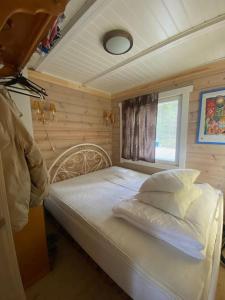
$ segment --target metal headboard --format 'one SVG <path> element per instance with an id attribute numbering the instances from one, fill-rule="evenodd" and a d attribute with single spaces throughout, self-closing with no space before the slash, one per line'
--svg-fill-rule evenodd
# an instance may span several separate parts
<path id="1" fill-rule="evenodd" d="M 97 145 L 93 144 L 80 144 L 72 147 L 68 149 L 60 155 L 58 157 L 52 164 L 49 169 L 50 178 L 50 182 L 52 183 L 60 181 L 82 175 L 112 166 L 112 162 L 107 152 L 101 147 Z"/>

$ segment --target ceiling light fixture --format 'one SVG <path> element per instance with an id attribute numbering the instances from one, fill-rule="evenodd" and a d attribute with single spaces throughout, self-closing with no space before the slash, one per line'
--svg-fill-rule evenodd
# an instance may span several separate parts
<path id="1" fill-rule="evenodd" d="M 127 32 L 122 30 L 113 30 L 111 31 L 106 33 L 103 38 L 103 45 L 105 50 L 109 53 L 115 55 L 120 55 L 126 53 L 132 48 L 133 44 L 133 39 L 130 33 Z"/>

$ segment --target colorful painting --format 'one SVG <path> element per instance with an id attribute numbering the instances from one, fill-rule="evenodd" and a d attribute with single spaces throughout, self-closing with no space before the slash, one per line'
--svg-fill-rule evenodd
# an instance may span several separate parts
<path id="1" fill-rule="evenodd" d="M 197 143 L 225 144 L 225 89 L 221 89 L 219 90 L 213 90 L 201 93 L 200 106 L 199 121 L 198 134 Z"/>

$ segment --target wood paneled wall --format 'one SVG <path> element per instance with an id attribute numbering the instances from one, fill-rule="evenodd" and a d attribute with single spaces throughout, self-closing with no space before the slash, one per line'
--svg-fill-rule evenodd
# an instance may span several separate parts
<path id="1" fill-rule="evenodd" d="M 112 157 L 114 165 L 118 165 L 120 161 L 120 139 L 119 116 L 119 107 L 118 105 L 121 100 L 121 94 L 119 98 L 113 97 L 112 104 L 108 96 L 93 94 L 89 91 L 75 89 L 69 86 L 63 86 L 62 82 L 59 84 L 53 81 L 48 81 L 45 76 L 44 80 L 35 78 L 30 75 L 30 78 L 45 88 L 49 95 L 48 99 L 55 103 L 57 111 L 56 116 L 56 121 L 47 123 L 46 127 L 50 140 L 55 148 L 55 152 L 52 151 L 46 135 L 45 127 L 33 117 L 34 136 L 36 141 L 39 145 L 48 166 L 60 153 L 69 147 L 76 144 L 89 142 L 98 144 L 108 151 Z M 189 73 L 188 84 L 193 84 L 194 88 L 190 98 L 188 135 L 187 156 L 186 166 L 190 168 L 195 168 L 201 170 L 200 181 L 207 182 L 220 189 L 225 191 L 225 145 L 204 145 L 196 144 L 196 135 L 198 118 L 199 100 L 199 95 L 201 91 L 219 87 L 225 87 L 225 71 L 218 70 L 209 75 L 205 74 L 196 78 L 196 72 L 192 81 Z M 105 125 L 103 119 L 103 110 L 111 110 L 111 107 L 116 116 L 116 123 L 113 129 Z M 159 170 L 159 169 L 123 164 L 123 166 L 131 168 L 147 173 L 153 173 Z M 166 89 L 168 90 L 182 86 L 182 80 L 177 76 L 178 82 L 171 79 L 171 84 L 167 80 Z M 160 91 L 160 86 L 157 82 L 157 90 Z M 151 92 L 154 88 L 151 83 Z M 126 98 L 124 93 L 123 98 Z"/>
<path id="2" fill-rule="evenodd" d="M 186 167 L 195 168 L 201 170 L 199 181 L 203 182 L 207 182 L 225 192 L 225 145 L 210 145 L 196 144 L 196 135 L 198 119 L 199 100 L 200 92 L 206 90 L 219 87 L 225 87 L 225 72 L 221 72 L 208 76 L 204 76 L 190 81 L 190 74 L 189 77 L 189 84 L 192 84 L 194 88 L 190 96 L 189 115 L 187 151 Z M 117 124 L 112 133 L 113 140 L 112 144 L 113 158 L 113 164 L 119 164 L 120 158 L 120 135 L 119 124 Z M 151 174 L 159 170 L 156 169 L 128 164 L 123 164 L 123 166 Z M 121 96 L 117 99 L 112 100 L 113 110 L 119 112 L 118 104 L 121 100 Z M 171 80 L 171 84 L 167 83 L 167 90 L 182 86 L 182 81 L 178 85 Z M 153 88 L 151 84 L 151 90 Z"/>
<path id="3" fill-rule="evenodd" d="M 225 145 L 198 144 L 196 144 L 196 138 L 198 119 L 199 101 L 200 93 L 201 91 L 224 87 L 225 89 L 225 71 L 220 73 L 212 76 L 204 77 L 197 79 L 193 82 L 194 88 L 193 92 L 191 94 L 189 108 L 189 123 L 188 130 L 187 153 L 187 159 L 186 163 L 187 167 L 191 168 L 195 168 L 201 170 L 200 178 L 201 182 L 207 182 L 215 187 L 225 191 Z"/>
<path id="4" fill-rule="evenodd" d="M 46 89 L 48 94 L 48 101 L 53 102 L 56 107 L 56 120 L 45 125 L 36 120 L 34 112 L 32 113 L 33 117 L 33 125 L 34 137 L 49 167 L 52 161 L 61 153 L 69 147 L 81 143 L 94 143 L 101 146 L 112 156 L 112 130 L 111 126 L 106 126 L 103 121 L 103 110 L 111 110 L 111 102 L 109 97 L 104 97 L 104 95 L 90 94 L 92 93 L 64 86 L 61 82 L 58 84 L 47 80 L 46 75 L 43 81 L 30 74 L 29 78 Z M 47 137 L 47 133 L 51 142 L 56 151 L 52 151 Z"/>

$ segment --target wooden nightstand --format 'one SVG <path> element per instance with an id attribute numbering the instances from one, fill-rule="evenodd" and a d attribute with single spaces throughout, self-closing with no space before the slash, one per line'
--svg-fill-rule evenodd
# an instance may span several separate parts
<path id="1" fill-rule="evenodd" d="M 29 217 L 29 221 L 27 225 L 19 232 L 14 233 L 14 239 L 17 256 L 21 275 L 24 287 L 25 288 L 30 286 L 49 272 L 49 265 L 48 256 L 46 235 L 45 228 L 44 211 L 42 206 L 30 208 Z"/>

